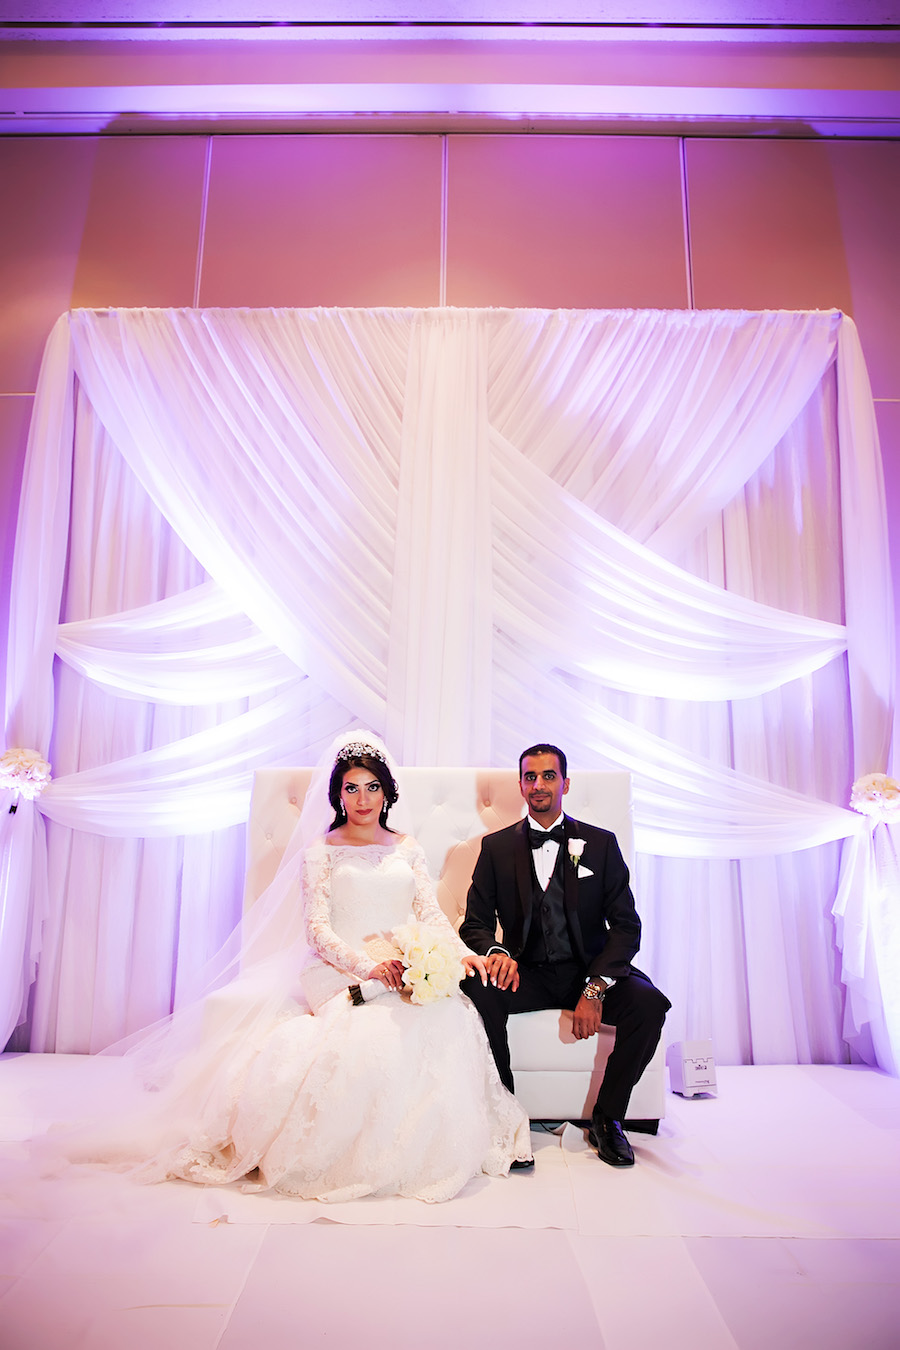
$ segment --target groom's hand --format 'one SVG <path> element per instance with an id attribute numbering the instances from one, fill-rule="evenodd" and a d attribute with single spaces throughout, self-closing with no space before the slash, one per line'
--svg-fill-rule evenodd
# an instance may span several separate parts
<path id="1" fill-rule="evenodd" d="M 493 985 L 502 990 L 509 988 L 514 993 L 519 985 L 519 979 L 517 962 L 504 952 L 494 952 L 485 957 L 485 961 L 488 977 Z"/>
<path id="2" fill-rule="evenodd" d="M 598 1032 L 601 1025 L 602 1003 L 598 1000 L 589 1000 L 581 996 L 573 1012 L 573 1033 L 576 1039 L 586 1039 Z"/>

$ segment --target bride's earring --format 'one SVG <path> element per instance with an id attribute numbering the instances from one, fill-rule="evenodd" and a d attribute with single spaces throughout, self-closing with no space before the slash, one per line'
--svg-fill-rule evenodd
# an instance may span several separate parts
<path id="1" fill-rule="evenodd" d="M 343 802 L 339 802 L 337 810 L 338 819 L 341 823 L 347 819 L 347 814 Z"/>

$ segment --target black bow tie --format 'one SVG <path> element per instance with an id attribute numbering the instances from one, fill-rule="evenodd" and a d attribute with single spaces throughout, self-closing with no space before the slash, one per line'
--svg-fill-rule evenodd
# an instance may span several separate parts
<path id="1" fill-rule="evenodd" d="M 565 836 L 563 824 L 560 824 L 548 831 L 540 831 L 529 827 L 528 832 L 529 841 L 533 850 L 542 847 L 546 842 L 553 841 L 560 845 L 564 844 Z"/>

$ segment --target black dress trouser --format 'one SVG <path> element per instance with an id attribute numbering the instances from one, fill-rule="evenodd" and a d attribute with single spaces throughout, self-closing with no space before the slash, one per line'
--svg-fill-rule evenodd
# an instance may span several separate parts
<path id="1" fill-rule="evenodd" d="M 625 1118 L 632 1089 L 655 1052 L 670 1002 L 643 973 L 632 968 L 632 975 L 618 978 L 603 1000 L 602 1022 L 616 1028 L 615 1046 L 610 1055 L 593 1114 L 601 1113 L 619 1121 Z M 518 966 L 519 987 L 515 992 L 482 985 L 477 975 L 463 981 L 461 987 L 480 1012 L 501 1080 L 510 1091 L 514 1091 L 507 1035 L 507 1021 L 510 1014 L 553 1008 L 574 1009 L 580 997 L 586 976 L 583 967 L 575 961 Z"/>

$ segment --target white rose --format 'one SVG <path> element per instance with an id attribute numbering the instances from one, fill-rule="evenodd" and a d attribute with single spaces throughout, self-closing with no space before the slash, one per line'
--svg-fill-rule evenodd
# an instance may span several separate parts
<path id="1" fill-rule="evenodd" d="M 584 851 L 586 842 L 583 838 L 569 838 L 567 845 L 568 854 L 576 868 Z"/>
<path id="2" fill-rule="evenodd" d="M 423 979 L 412 989 L 411 1001 L 416 1004 L 423 1005 L 434 1002 L 443 995 L 433 988 L 428 981 Z"/>
<path id="3" fill-rule="evenodd" d="M 876 773 L 860 777 L 853 783 L 850 804 L 855 810 L 872 817 L 877 821 L 890 821 L 900 817 L 900 783 L 887 775 Z"/>
<path id="4" fill-rule="evenodd" d="M 10 748 L 0 758 L 0 787 L 11 789 L 28 800 L 32 800 L 41 794 L 51 780 L 51 766 L 37 751 L 23 748 Z"/>

